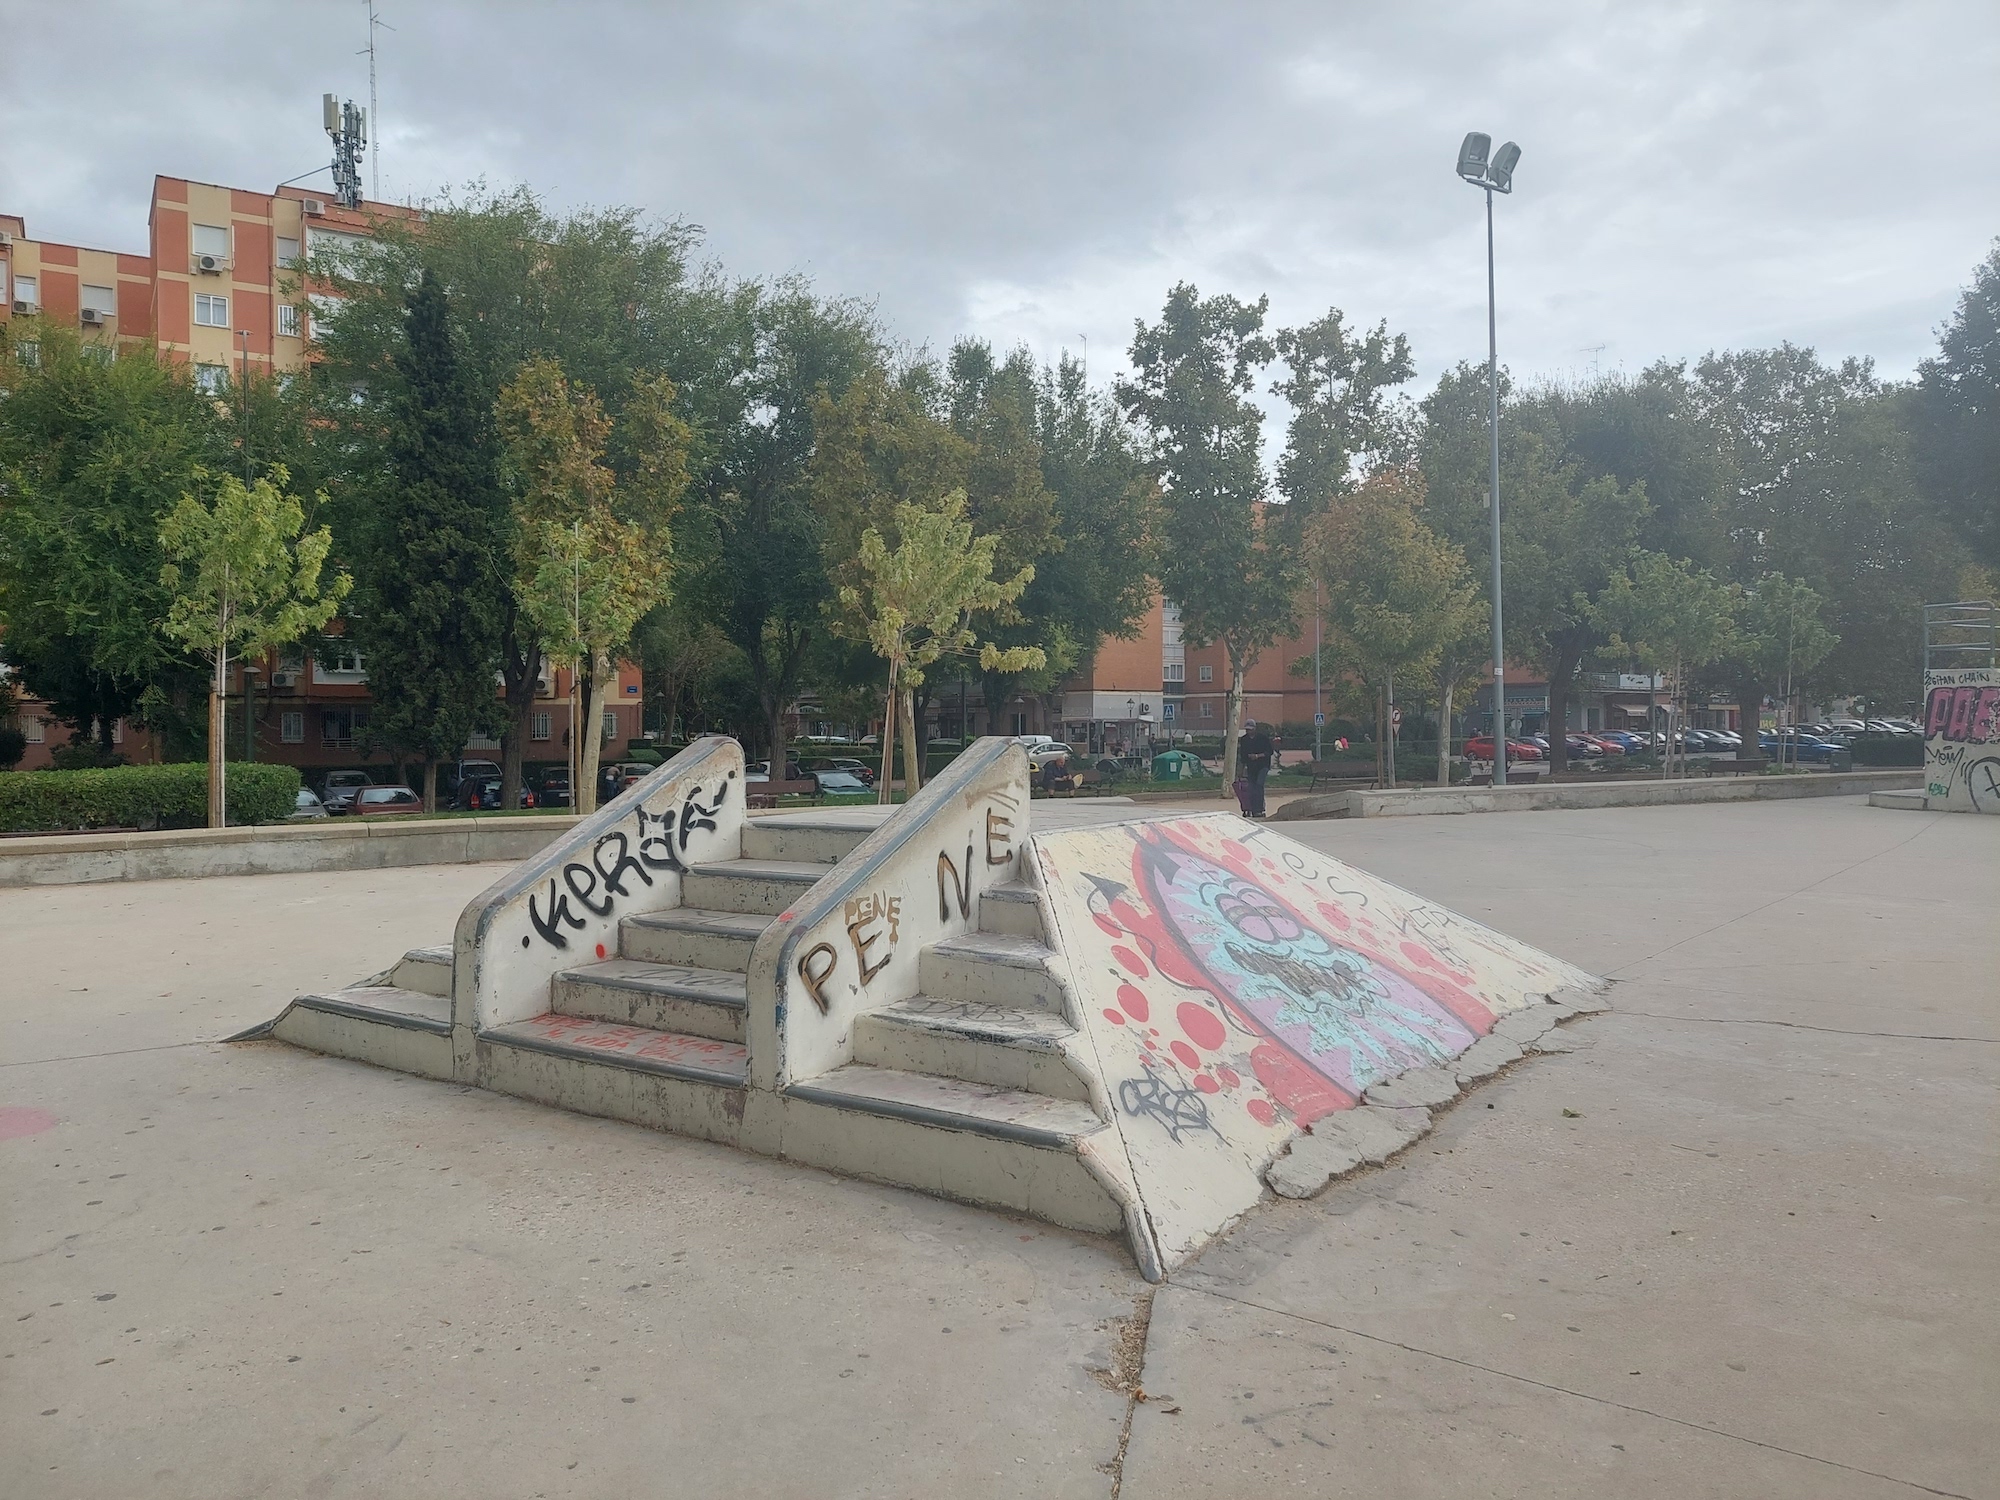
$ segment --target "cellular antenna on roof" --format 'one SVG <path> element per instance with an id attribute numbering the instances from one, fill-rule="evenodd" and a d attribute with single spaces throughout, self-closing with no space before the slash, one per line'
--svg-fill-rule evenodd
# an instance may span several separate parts
<path id="1" fill-rule="evenodd" d="M 376 122 L 376 141 L 369 154 L 370 166 L 370 198 L 380 201 L 381 192 L 379 178 L 379 103 L 377 95 L 376 29 L 397 29 L 382 20 L 374 7 L 374 0 L 364 0 L 368 11 L 368 45 L 362 50 L 369 59 L 369 105 L 368 118 Z"/>
<path id="2" fill-rule="evenodd" d="M 338 101 L 334 94 L 323 94 L 323 127 L 334 142 L 335 153 L 332 165 L 336 198 L 346 209 L 358 209 L 361 203 L 359 164 L 360 156 L 367 143 L 367 115 L 350 101 Z"/>

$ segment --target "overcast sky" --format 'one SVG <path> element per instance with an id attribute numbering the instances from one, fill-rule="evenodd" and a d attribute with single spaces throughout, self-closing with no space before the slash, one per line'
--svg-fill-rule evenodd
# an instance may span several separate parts
<path id="1" fill-rule="evenodd" d="M 1177 279 L 1247 297 L 1270 293 L 1274 324 L 1304 322 L 1331 306 L 1410 335 L 1423 377 L 1486 352 L 1481 196 L 1452 175 L 1460 135 L 1476 128 L 1523 146 L 1516 194 L 1498 202 L 1501 358 L 1519 374 L 1565 376 L 1790 339 L 1907 376 L 2000 228 L 2000 3 L 1546 0 L 1542 3 L 1143 3 L 1107 0 L 644 4 L 381 0 L 379 144 L 383 197 L 420 199 L 474 178 L 532 184 L 557 206 L 625 202 L 704 225 L 713 254 L 740 276 L 804 271 L 825 291 L 873 298 L 899 338 L 940 349 L 964 332 L 1053 354 L 1085 347 L 1100 380 Z M 0 211 L 24 214 L 34 236 L 140 251 L 153 172 L 263 189 L 327 161 L 320 93 L 367 98 L 366 0 L 251 0 L 140 4 L 72 0 L 10 10 L 0 61 Z"/>

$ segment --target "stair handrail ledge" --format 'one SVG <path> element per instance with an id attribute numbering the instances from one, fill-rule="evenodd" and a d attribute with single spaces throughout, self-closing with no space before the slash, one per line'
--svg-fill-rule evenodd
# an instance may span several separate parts
<path id="1" fill-rule="evenodd" d="M 1010 738 L 982 737 L 955 759 L 777 919 L 755 944 L 747 972 L 749 1068 L 752 1087 L 774 1090 L 825 1074 L 853 1059 L 853 1024 L 858 1015 L 918 994 L 918 959 L 924 947 L 977 929 L 979 897 L 987 888 L 1013 879 L 1027 838 L 1030 791 L 1027 752 Z"/>
<path id="2" fill-rule="evenodd" d="M 683 872 L 694 864 L 739 857 L 745 810 L 743 748 L 729 736 L 703 736 L 588 817 L 531 859 L 509 872 L 464 908 L 455 928 L 453 991 L 454 1049 L 469 1070 L 473 1040 L 479 1031 L 528 1019 L 549 1010 L 550 981 L 557 972 L 616 955 L 623 918 L 679 906 Z"/>

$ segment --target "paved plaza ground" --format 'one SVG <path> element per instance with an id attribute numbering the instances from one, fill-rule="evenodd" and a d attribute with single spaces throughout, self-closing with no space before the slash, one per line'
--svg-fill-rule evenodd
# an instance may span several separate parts
<path id="1" fill-rule="evenodd" d="M 446 940 L 459 907 L 498 873 L 487 865 L 0 891 L 0 1329 L 0 1494 L 11 1500 L 201 1497 L 991 1496 L 1794 1497 L 2000 1496 L 2000 819 L 1885 811 L 1838 800 L 1282 824 L 1293 836 L 1616 980 L 1610 1013 L 1567 1026 L 1575 1052 L 1532 1059 L 1468 1095 L 1404 1156 L 1302 1203 L 1268 1202 L 1157 1291 L 1138 1279 L 1119 1245 L 682 1139 L 266 1044 L 216 1045 L 302 991 L 352 981 L 414 945 Z M 1130 807 L 1062 810 L 1061 819 L 1152 814 Z"/>

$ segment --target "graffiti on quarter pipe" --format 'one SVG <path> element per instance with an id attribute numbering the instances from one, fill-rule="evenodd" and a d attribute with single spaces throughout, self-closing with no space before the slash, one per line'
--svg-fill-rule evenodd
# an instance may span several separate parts
<path id="1" fill-rule="evenodd" d="M 1924 720 L 1926 805 L 1935 809 L 2000 814 L 2000 668 L 1962 668 L 1925 672 L 1926 700 Z"/>

